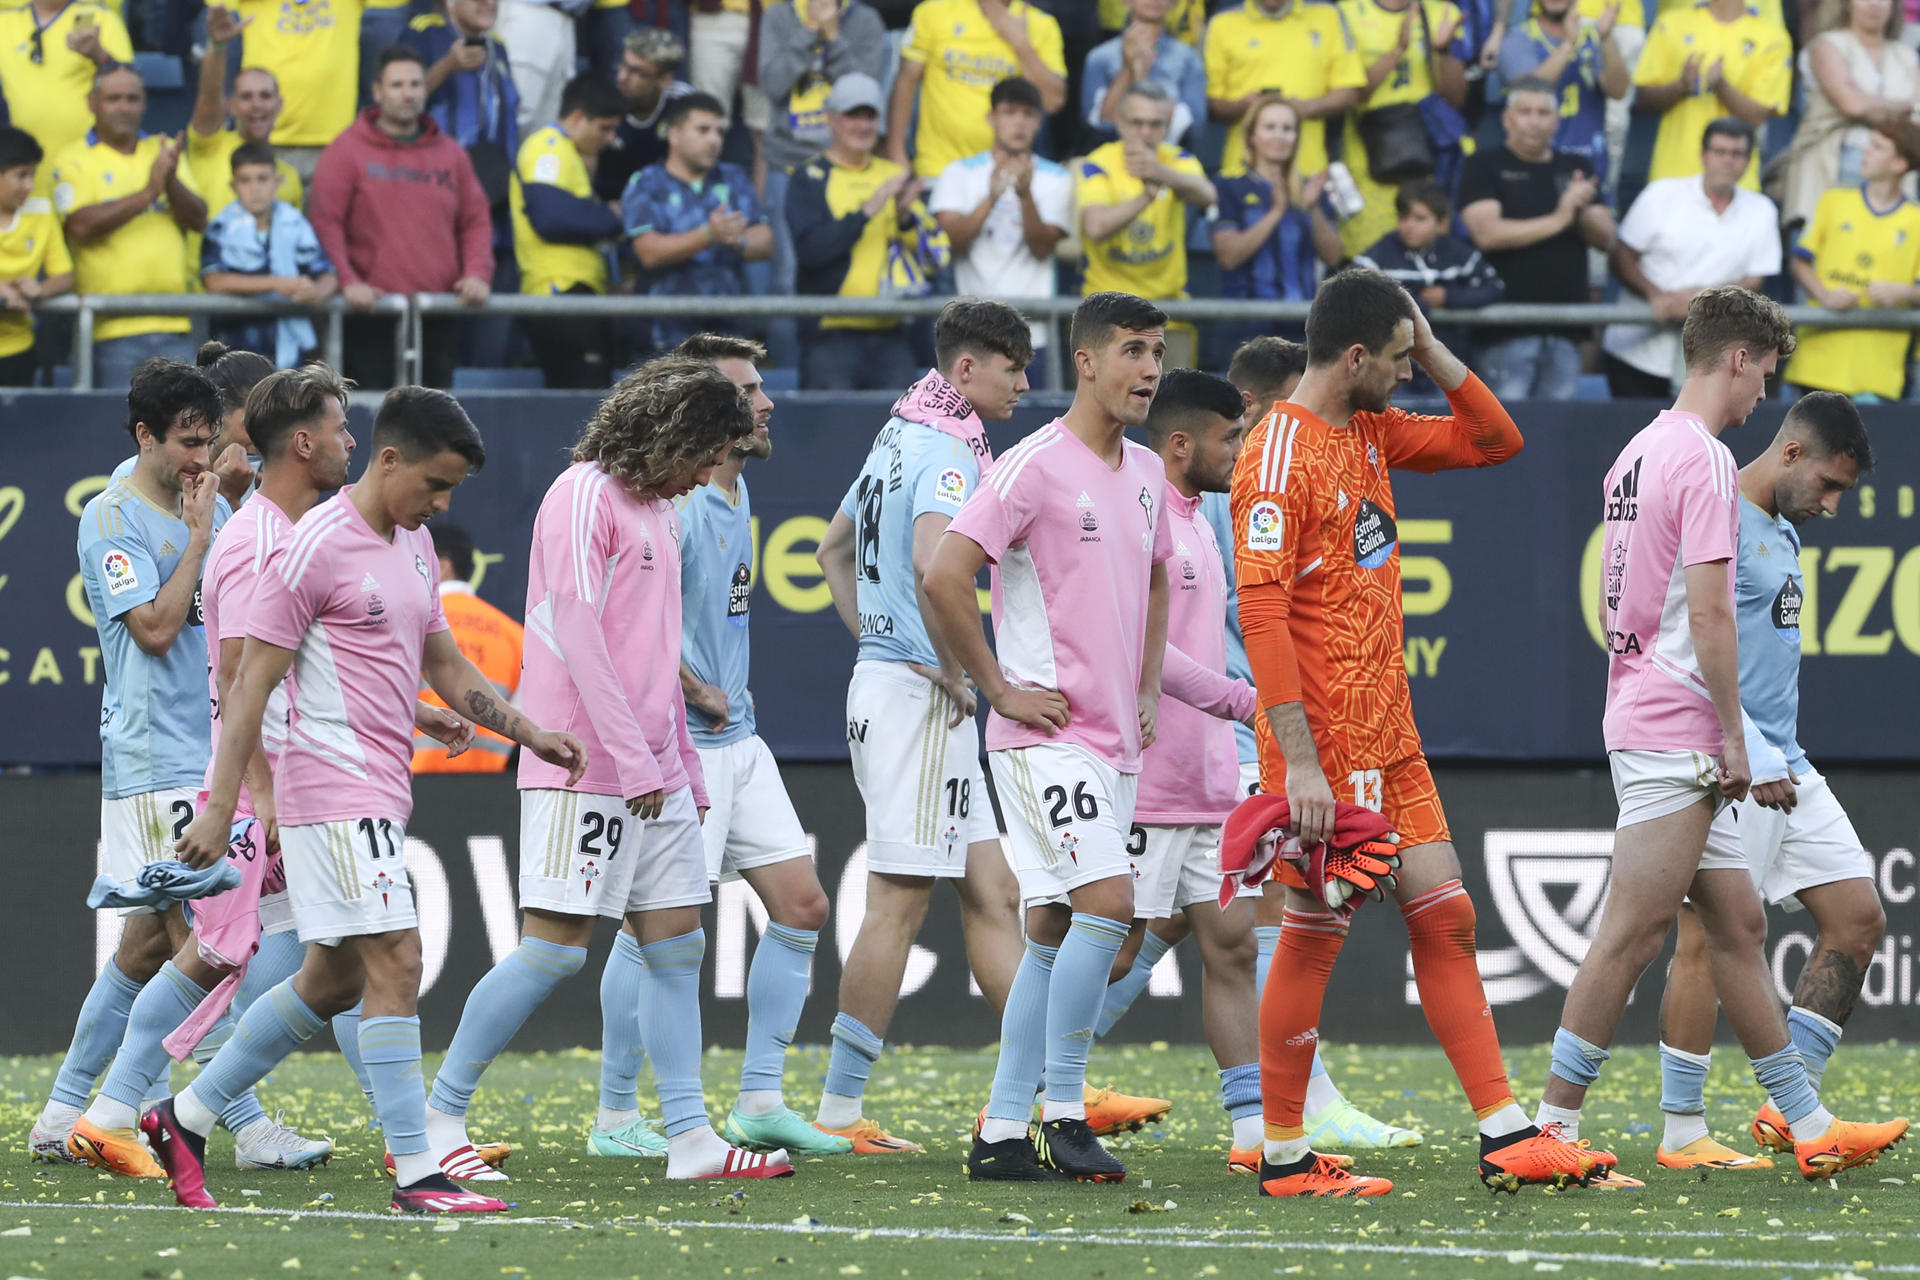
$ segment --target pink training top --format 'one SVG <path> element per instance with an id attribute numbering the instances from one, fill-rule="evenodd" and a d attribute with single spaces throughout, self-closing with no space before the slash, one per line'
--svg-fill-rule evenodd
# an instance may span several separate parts
<path id="1" fill-rule="evenodd" d="M 216 537 L 205 562 L 201 585 L 202 610 L 208 642 L 210 699 L 213 705 L 212 742 L 206 781 L 210 787 L 221 729 L 219 683 L 221 641 L 245 639 L 255 589 L 273 551 L 293 534 L 293 522 L 275 503 L 256 492 Z M 277 760 L 286 745 L 290 710 L 288 689 L 292 675 L 270 694 L 261 727 L 261 740 L 270 760 Z M 252 799 L 243 781 L 237 813 L 241 816 L 254 814 Z"/>
<path id="2" fill-rule="evenodd" d="M 1684 573 L 1689 565 L 1735 561 L 1738 543 L 1738 476 L 1732 452 L 1694 414 L 1665 410 L 1630 441 L 1606 476 L 1604 494 L 1603 616 L 1610 653 L 1604 731 L 1607 750 L 1693 750 L 1715 755 L 1723 748 L 1723 734 L 1693 648 Z M 1726 587 L 1731 608 L 1735 574 L 1729 569 Z"/>
<path id="3" fill-rule="evenodd" d="M 1007 679 L 1020 686 L 1057 689 L 1069 700 L 1069 725 L 1053 735 L 991 714 L 985 739 L 988 750 L 1004 750 L 1046 743 L 1079 745 L 1124 774 L 1140 771 L 1141 751 L 1137 707 L 1151 569 L 1172 555 L 1172 540 L 1163 514 L 1164 466 L 1154 453 L 1127 440 L 1120 467 L 1113 469 L 1057 420 L 1030 435 L 997 461 L 949 527 L 979 544 L 993 563 L 992 602 L 999 664 Z"/>
<path id="4" fill-rule="evenodd" d="M 689 737 L 679 677 L 682 623 L 679 524 L 671 501 L 637 499 L 596 464 L 575 463 L 549 487 L 535 519 L 530 558 L 523 671 L 519 695 L 524 712 L 546 728 L 574 733 L 588 748 L 588 771 L 570 788 L 566 770 L 522 752 L 518 784 L 521 789 L 562 789 L 627 799 L 690 785 L 697 805 L 708 805 L 696 752 Z"/>
<path id="5" fill-rule="evenodd" d="M 1164 825 L 1223 823 L 1240 799 L 1237 745 L 1232 720 L 1244 720 L 1254 712 L 1258 698 L 1248 681 L 1226 677 L 1226 607 L 1229 590 L 1221 552 L 1209 522 L 1199 514 L 1200 497 L 1187 498 L 1168 482 L 1163 494 L 1173 545 L 1169 563 L 1169 627 L 1156 739 L 1143 755 L 1135 822 Z"/>
<path id="6" fill-rule="evenodd" d="M 283 828 L 367 817 L 406 821 L 411 812 L 411 741 L 426 636 L 449 629 L 438 600 L 438 558 L 427 529 L 394 528 L 391 541 L 377 534 L 350 500 L 350 485 L 308 513 L 273 555 L 256 585 L 247 634 L 296 652 L 292 723 L 275 778 L 279 820 Z"/>

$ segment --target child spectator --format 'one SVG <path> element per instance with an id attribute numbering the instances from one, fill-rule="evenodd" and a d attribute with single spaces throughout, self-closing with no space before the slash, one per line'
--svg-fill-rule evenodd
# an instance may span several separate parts
<path id="1" fill-rule="evenodd" d="M 72 289 L 73 269 L 66 243 L 48 198 L 33 195 L 37 172 L 44 155 L 39 143 L 22 129 L 0 126 L 0 386 L 29 386 L 34 372 L 32 303 Z"/>
<path id="2" fill-rule="evenodd" d="M 1475 247 L 1446 231 L 1452 212 L 1451 200 L 1437 182 L 1419 181 L 1400 186 L 1395 198 L 1397 226 L 1356 260 L 1356 265 L 1379 270 L 1403 285 L 1425 313 L 1437 309 L 1477 309 L 1498 301 L 1504 294 L 1504 282 Z M 1457 329 L 1436 329 L 1436 338 L 1453 350 L 1465 349 L 1465 333 Z M 1422 373 L 1417 370 L 1412 390 L 1432 390 Z"/>
<path id="3" fill-rule="evenodd" d="M 276 196 L 281 180 L 272 146 L 256 140 L 235 148 L 230 163 L 233 200 L 208 223 L 201 251 L 201 273 L 207 292 L 316 305 L 338 289 L 338 277 L 313 228 L 297 208 Z M 231 347 L 269 354 L 280 368 L 293 368 L 319 345 L 313 321 L 303 315 L 273 319 L 249 317 L 215 320 L 215 335 Z"/>

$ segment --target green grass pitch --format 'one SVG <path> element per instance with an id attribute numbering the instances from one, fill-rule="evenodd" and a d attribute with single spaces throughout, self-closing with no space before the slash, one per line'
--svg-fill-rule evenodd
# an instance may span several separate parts
<path id="1" fill-rule="evenodd" d="M 1587 1136 L 1619 1152 L 1623 1169 L 1648 1179 L 1644 1192 L 1530 1191 L 1493 1198 L 1475 1180 L 1472 1121 L 1437 1051 L 1334 1049 L 1329 1062 L 1350 1096 L 1371 1111 L 1424 1129 L 1423 1148 L 1364 1158 L 1361 1168 L 1395 1179 L 1392 1196 L 1363 1202 L 1259 1200 L 1251 1179 L 1227 1175 L 1214 1065 L 1202 1048 L 1157 1046 L 1097 1050 L 1095 1079 L 1176 1100 L 1168 1122 L 1114 1142 L 1130 1176 L 1116 1187 L 970 1185 L 962 1172 L 966 1128 L 990 1084 L 990 1054 L 890 1049 L 869 1092 L 869 1115 L 928 1146 L 925 1156 L 805 1160 L 792 1180 L 736 1183 L 666 1183 L 662 1162 L 615 1162 L 585 1155 L 583 1137 L 597 1097 L 597 1057 L 586 1052 L 508 1056 L 490 1070 L 470 1116 L 474 1135 L 516 1145 L 503 1195 L 518 1207 L 504 1219 L 431 1220 L 389 1215 L 378 1140 L 347 1068 L 334 1056 L 300 1055 L 263 1086 L 262 1099 L 303 1130 L 331 1132 L 340 1146 L 332 1165 L 307 1174 L 237 1172 L 223 1134 L 212 1141 L 210 1188 L 226 1209 L 208 1214 L 175 1211 L 163 1184 L 27 1163 L 24 1138 L 58 1064 L 51 1058 L 0 1059 L 0 1120 L 10 1137 L 0 1171 L 0 1278 L 480 1280 L 786 1276 L 935 1280 L 966 1276 L 1166 1278 L 1296 1275 L 1415 1280 L 1465 1276 L 1619 1277 L 1657 1271 L 1779 1279 L 1920 1274 L 1920 1165 L 1910 1144 L 1833 1184 L 1805 1184 L 1792 1170 L 1704 1176 L 1656 1170 L 1657 1061 L 1646 1047 L 1620 1052 L 1588 1113 Z M 1827 1101 L 1841 1114 L 1875 1119 L 1914 1109 L 1920 1046 L 1845 1045 L 1827 1079 Z M 1709 1118 L 1723 1141 L 1741 1137 L 1758 1099 L 1737 1049 L 1722 1048 L 1713 1075 Z M 788 1099 L 810 1111 L 826 1062 L 815 1048 L 790 1059 Z M 720 1118 L 739 1055 L 715 1051 L 706 1058 L 709 1107 Z M 1529 1051 L 1512 1062 L 1523 1099 L 1536 1094 L 1545 1056 Z"/>

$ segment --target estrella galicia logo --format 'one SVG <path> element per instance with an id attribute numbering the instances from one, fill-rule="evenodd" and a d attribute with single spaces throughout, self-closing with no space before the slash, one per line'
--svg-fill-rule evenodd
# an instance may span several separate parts
<path id="1" fill-rule="evenodd" d="M 1624 539 L 1609 548 L 1605 576 L 1605 596 L 1606 608 L 1610 611 L 1616 611 L 1624 594 L 1624 583 L 1627 555 L 1627 545 Z"/>
<path id="2" fill-rule="evenodd" d="M 1362 500 L 1357 509 L 1354 528 L 1354 558 L 1357 566 L 1377 570 L 1386 564 L 1397 547 L 1397 529 L 1392 515 L 1369 500 Z"/>
<path id="3" fill-rule="evenodd" d="M 377 594 L 370 594 L 366 599 L 367 614 L 371 618 L 377 618 L 384 614 L 385 610 L 384 602 L 381 596 Z"/>
<path id="4" fill-rule="evenodd" d="M 751 587 L 751 570 L 745 562 L 737 564 L 729 585 L 727 616 L 733 626 L 746 627 Z"/>
<path id="5" fill-rule="evenodd" d="M 1087 510 L 1082 513 L 1080 524 L 1084 531 L 1091 532 L 1096 531 L 1099 526 L 1095 513 L 1091 510 Z"/>
<path id="6" fill-rule="evenodd" d="M 1782 639 L 1791 643 L 1797 647 L 1800 643 L 1800 615 L 1804 596 L 1804 592 L 1797 578 L 1789 577 L 1782 585 L 1771 605 L 1771 620 L 1773 626 Z"/>
<path id="7" fill-rule="evenodd" d="M 1610 490 L 1604 516 L 1607 522 L 1634 522 L 1637 517 L 1638 482 L 1643 459 L 1636 458 L 1631 467 Z"/>

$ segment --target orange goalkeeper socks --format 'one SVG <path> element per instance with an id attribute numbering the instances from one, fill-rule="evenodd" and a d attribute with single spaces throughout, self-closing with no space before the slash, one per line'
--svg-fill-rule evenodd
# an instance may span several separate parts
<path id="1" fill-rule="evenodd" d="M 1403 915 L 1409 931 L 1413 967 L 1422 1010 L 1436 1039 L 1446 1053 L 1477 1115 L 1484 1117 L 1513 1102 L 1497 1033 L 1478 970 L 1475 940 L 1475 909 L 1461 882 L 1455 878 L 1402 905 Z"/>
<path id="2" fill-rule="evenodd" d="M 1328 912 L 1300 912 L 1288 908 L 1283 915 L 1283 926 L 1260 1005 L 1260 1073 L 1264 1118 L 1268 1139 L 1282 1140 L 1302 1137 L 1302 1118 L 1325 991 L 1336 959 L 1347 936 L 1348 923 Z"/>

